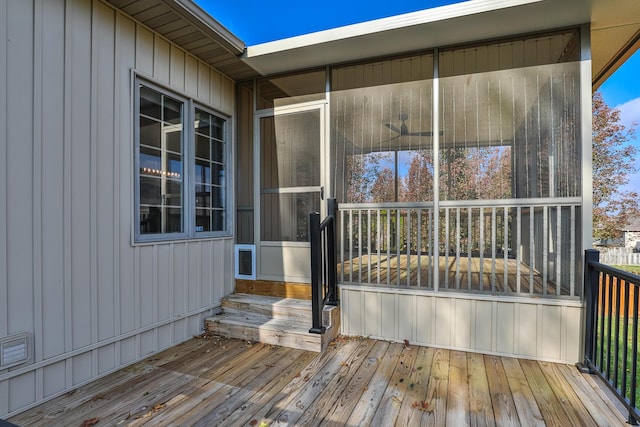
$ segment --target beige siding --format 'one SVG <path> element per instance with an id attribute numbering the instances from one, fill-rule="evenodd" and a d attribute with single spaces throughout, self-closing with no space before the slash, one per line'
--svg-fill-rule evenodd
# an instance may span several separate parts
<path id="1" fill-rule="evenodd" d="M 0 193 L 0 338 L 25 331 L 33 334 L 33 363 L 0 372 L 0 417 L 7 416 L 191 337 L 201 331 L 203 317 L 219 304 L 221 297 L 232 291 L 232 238 L 132 246 L 133 194 L 133 123 L 132 70 L 232 117 L 234 110 L 234 82 L 119 12 L 97 0 L 62 0 L 32 1 L 0 0 L 0 171 Z"/>
<path id="2" fill-rule="evenodd" d="M 357 285 L 342 285 L 340 290 L 341 300 L 341 325 L 343 335 L 363 336 L 401 342 L 405 340 L 416 344 L 492 354 L 568 363 L 578 363 L 581 352 L 580 327 L 582 304 L 576 301 L 507 297 L 428 292 L 422 290 L 377 288 Z"/>

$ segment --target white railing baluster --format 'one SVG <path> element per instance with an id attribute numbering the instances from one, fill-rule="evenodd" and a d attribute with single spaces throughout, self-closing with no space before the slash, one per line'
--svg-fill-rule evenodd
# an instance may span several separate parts
<path id="1" fill-rule="evenodd" d="M 530 252 L 529 259 L 530 257 L 529 270 L 529 293 L 532 294 L 534 293 L 534 277 L 535 263 L 535 229 L 534 225 L 535 210 L 534 206 L 530 206 L 530 213 L 529 217 L 530 227 L 529 232 L 530 248 Z"/>
<path id="2" fill-rule="evenodd" d="M 509 238 L 508 227 L 509 223 L 508 218 L 508 208 L 504 206 L 503 217 L 503 258 L 504 266 L 503 271 L 503 288 L 502 290 L 506 292 L 509 288 L 508 283 L 508 276 L 509 264 L 508 260 Z"/>
<path id="3" fill-rule="evenodd" d="M 496 288 L 496 243 L 497 245 L 496 236 L 496 207 L 494 206 L 491 211 L 491 255 L 492 259 L 491 272 L 491 281 L 492 291 L 495 292 Z"/>
<path id="4" fill-rule="evenodd" d="M 420 288 L 421 286 L 422 267 L 421 263 L 422 245 L 422 209 L 418 208 L 417 211 L 417 287 Z"/>
<path id="5" fill-rule="evenodd" d="M 371 249 L 371 209 L 367 209 L 367 259 L 368 263 L 367 274 L 367 283 L 371 285 L 371 256 L 372 258 Z"/>
<path id="6" fill-rule="evenodd" d="M 411 285 L 410 281 L 411 273 L 411 258 L 410 254 L 411 242 L 411 210 L 407 208 L 407 236 L 406 240 L 407 244 L 407 270 L 406 268 L 407 274 L 407 286 Z"/>
<path id="7" fill-rule="evenodd" d="M 380 267 L 381 261 L 381 242 L 380 238 L 381 234 L 380 235 L 381 219 L 381 209 L 376 210 L 377 214 L 377 226 L 376 231 L 377 235 L 376 238 L 377 260 L 377 284 L 380 285 L 380 277 L 381 271 Z"/>
<path id="8" fill-rule="evenodd" d="M 399 286 L 400 284 L 401 260 L 401 249 L 400 245 L 401 241 L 401 224 L 400 226 L 401 218 L 401 213 L 400 209 L 396 209 L 396 227 L 395 225 L 396 232 L 396 285 Z"/>
<path id="9" fill-rule="evenodd" d="M 362 211 L 360 208 L 358 211 L 358 256 L 359 260 L 358 275 L 359 282 L 362 283 L 362 264 L 363 266 L 362 259 Z"/>
<path id="10" fill-rule="evenodd" d="M 456 210 L 456 289 L 460 289 L 460 231 L 460 210 L 459 206 Z"/>
<path id="11" fill-rule="evenodd" d="M 390 285 L 391 263 L 390 259 L 391 257 L 390 250 L 391 244 L 390 246 L 391 233 L 390 235 L 391 221 L 391 209 L 387 209 L 387 226 L 386 228 L 387 236 L 386 240 L 387 244 L 387 266 L 386 279 L 387 285 Z"/>
<path id="12" fill-rule="evenodd" d="M 479 244 L 479 279 L 480 283 L 479 286 L 481 291 L 484 290 L 484 235 L 485 231 L 484 228 L 485 223 L 484 212 L 484 207 L 480 207 L 479 212 L 479 227 L 480 231 Z"/>
<path id="13" fill-rule="evenodd" d="M 517 224 L 516 228 L 517 232 L 516 241 L 516 271 L 517 293 L 521 293 L 521 267 L 522 261 L 521 238 L 521 229 L 522 224 L 521 217 L 521 208 L 519 205 L 517 208 Z"/>
<path id="14" fill-rule="evenodd" d="M 445 208 L 445 263 L 444 280 L 445 280 L 444 284 L 445 288 L 449 289 L 449 274 L 448 270 L 449 262 L 449 243 L 450 239 L 449 220 L 450 215 L 449 214 L 449 208 Z"/>
<path id="15" fill-rule="evenodd" d="M 344 283 L 344 267 L 345 263 L 344 252 L 344 244 L 345 246 L 344 233 L 345 224 L 344 220 L 345 212 L 343 209 L 340 213 L 340 251 L 341 253 L 340 258 L 341 272 L 341 276 L 340 281 Z"/>
<path id="16" fill-rule="evenodd" d="M 557 210 L 556 214 L 557 218 L 556 229 L 556 247 L 554 263 L 556 271 L 556 294 L 561 296 L 561 270 L 562 248 L 562 237 L 561 218 L 562 208 L 559 204 L 556 208 Z"/>
<path id="17" fill-rule="evenodd" d="M 549 247 L 548 234 L 550 230 L 549 221 L 549 207 L 545 206 L 543 209 L 543 253 L 542 251 L 543 259 L 543 266 L 542 264 L 543 272 L 543 295 L 548 295 L 548 261 Z"/>
<path id="18" fill-rule="evenodd" d="M 435 284 L 431 282 L 433 282 L 433 268 L 439 268 L 435 263 L 435 257 L 433 243 L 433 221 L 434 211 L 432 207 L 429 211 L 428 220 L 428 255 L 429 259 L 428 272 L 428 287 L 435 289 Z"/>
<path id="19" fill-rule="evenodd" d="M 353 210 L 349 210 L 349 253 L 350 265 L 349 278 L 349 282 L 353 283 L 353 271 L 354 267 L 353 250 Z"/>
<path id="20" fill-rule="evenodd" d="M 570 262 L 569 266 L 572 267 L 576 265 L 575 228 L 576 230 L 576 209 L 573 204 L 571 207 L 571 216 L 570 231 L 571 235 L 570 248 Z M 575 268 L 570 268 L 570 296 L 576 296 L 575 289 L 576 279 L 575 272 Z"/>
<path id="21" fill-rule="evenodd" d="M 473 208 L 469 207 L 467 208 L 468 226 L 468 230 L 467 237 L 468 241 L 467 266 L 467 282 L 468 290 L 471 290 L 472 286 L 472 242 L 473 238 L 472 229 L 472 216 Z"/>

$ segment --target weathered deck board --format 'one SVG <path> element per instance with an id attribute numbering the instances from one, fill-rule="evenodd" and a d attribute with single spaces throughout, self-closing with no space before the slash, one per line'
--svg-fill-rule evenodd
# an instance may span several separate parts
<path id="1" fill-rule="evenodd" d="M 486 425 L 509 426 L 532 425 L 624 425 L 624 417 L 601 390 L 594 378 L 580 373 L 572 366 L 422 347 L 356 338 L 349 339 L 340 337 L 322 354 L 219 337 L 215 339 L 194 339 L 14 417 L 10 421 L 21 426 L 46 425 L 81 425 L 85 420 L 98 419 L 98 425 L 155 426 L 182 425 L 230 426 L 259 425 L 264 422 L 270 426 L 285 425 L 373 425 L 420 426 Z"/>

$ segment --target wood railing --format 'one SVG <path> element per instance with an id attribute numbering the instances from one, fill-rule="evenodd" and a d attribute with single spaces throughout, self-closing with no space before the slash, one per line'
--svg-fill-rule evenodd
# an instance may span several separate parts
<path id="1" fill-rule="evenodd" d="M 341 204 L 339 211 L 339 279 L 341 283 L 414 287 L 435 290 L 455 290 L 579 297 L 580 287 L 576 279 L 580 259 L 576 252 L 579 242 L 580 200 L 575 198 L 554 199 L 521 199 L 470 201 L 441 201 L 436 215 L 433 202 L 409 203 Z"/>
<path id="2" fill-rule="evenodd" d="M 338 305 L 336 264 L 336 228 L 337 204 L 336 199 L 327 199 L 328 216 L 320 223 L 320 213 L 314 212 L 309 214 L 309 229 L 311 252 L 311 273 L 312 295 L 312 327 L 308 332 L 322 334 L 325 330 L 322 320 L 324 305 Z"/>
<path id="3" fill-rule="evenodd" d="M 585 250 L 585 293 L 587 303 L 585 321 L 585 350 L 584 361 L 577 366 L 583 371 L 598 375 L 628 410 L 628 423 L 636 425 L 640 419 L 638 408 L 640 397 L 637 380 L 638 358 L 638 336 L 640 276 L 599 263 L 599 252 L 595 250 Z"/>

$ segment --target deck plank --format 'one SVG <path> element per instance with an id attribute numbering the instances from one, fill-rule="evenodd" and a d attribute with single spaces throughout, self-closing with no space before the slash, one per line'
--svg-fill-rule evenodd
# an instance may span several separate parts
<path id="1" fill-rule="evenodd" d="M 548 382 L 540 367 L 536 361 L 526 360 L 520 360 L 520 364 L 530 386 L 534 397 L 537 403 L 546 425 L 549 426 L 568 426 L 581 425 L 575 423 L 567 414 L 562 403 L 557 397 Z"/>
<path id="2" fill-rule="evenodd" d="M 350 416 L 363 392 L 367 389 L 367 385 L 381 362 L 389 347 L 389 342 L 376 341 L 375 344 L 340 394 L 330 410 L 328 411 L 323 420 L 316 420 L 311 425 L 317 425 L 338 426 L 342 425 L 342 421 Z"/>
<path id="3" fill-rule="evenodd" d="M 371 425 L 386 426 L 394 425 L 399 413 L 409 382 L 410 377 L 418 351 L 417 346 L 405 346 L 390 378 L 371 422 Z"/>
<path id="4" fill-rule="evenodd" d="M 323 354 L 212 336 L 211 340 L 193 340 L 146 359 L 118 372 L 7 420 L 20 426 L 45 425 L 80 425 L 85 421 L 96 419 L 100 425 L 144 426 L 200 425 L 242 426 L 266 423 L 270 426 L 287 425 L 392 425 L 403 427 L 426 425 L 440 426 L 479 425 L 515 426 L 522 425 L 593 425 L 624 426 L 625 417 L 592 376 L 581 374 L 572 366 L 504 357 L 483 355 L 357 338 L 338 337 Z"/>
<path id="5" fill-rule="evenodd" d="M 407 390 L 403 399 L 400 411 L 398 414 L 395 425 L 399 427 L 404 427 L 414 425 L 419 425 L 424 412 L 430 409 L 426 403 L 426 398 L 434 353 L 434 348 L 420 347 L 412 370 L 408 380 Z"/>
<path id="6" fill-rule="evenodd" d="M 469 406 L 470 424 L 473 426 L 496 426 L 493 410 L 487 375 L 487 370 L 484 363 L 484 359 L 482 355 L 473 353 L 468 353 L 467 358 L 469 385 Z"/>
<path id="7" fill-rule="evenodd" d="M 441 426 L 446 424 L 447 408 L 447 397 L 449 374 L 449 350 L 443 349 L 437 349 L 434 354 L 431 371 L 431 376 L 429 382 L 425 401 L 432 410 L 425 413 L 421 421 L 421 425 L 432 426 Z"/>
<path id="8" fill-rule="evenodd" d="M 451 425 L 470 425 L 469 395 L 468 376 L 466 354 L 460 351 L 450 351 L 449 374 L 447 396 L 447 409 L 446 424 Z"/>
<path id="9" fill-rule="evenodd" d="M 544 420 L 527 379 L 519 363 L 518 359 L 506 358 L 502 358 L 502 362 L 509 385 L 514 403 L 517 411 L 520 423 L 524 426 L 545 426 Z"/>
<path id="10" fill-rule="evenodd" d="M 485 355 L 484 358 L 486 374 L 491 397 L 491 402 L 493 410 L 493 416 L 498 427 L 515 427 L 520 426 L 518 415 L 512 396 L 507 377 L 500 357 Z"/>
<path id="11" fill-rule="evenodd" d="M 596 426 L 597 424 L 588 411 L 571 386 L 566 380 L 560 371 L 560 364 L 545 362 L 537 362 L 546 378 L 551 388 L 561 401 L 562 406 L 570 419 L 573 425 L 590 426 Z"/>
<path id="12" fill-rule="evenodd" d="M 389 381 L 401 356 L 404 346 L 399 343 L 392 343 L 383 357 L 371 379 L 368 384 L 366 389 L 358 401 L 354 410 L 347 419 L 346 424 L 351 425 L 370 425 L 373 417 L 385 391 Z"/>
<path id="13" fill-rule="evenodd" d="M 355 376 L 363 363 L 374 346 L 374 342 L 370 340 L 363 340 L 349 359 L 341 364 L 340 370 L 332 376 L 331 380 L 326 384 L 322 393 L 318 398 L 312 399 L 310 404 L 305 408 L 303 414 L 294 422 L 299 425 L 310 426 L 327 418 L 333 407 L 348 385 L 351 378 Z"/>

